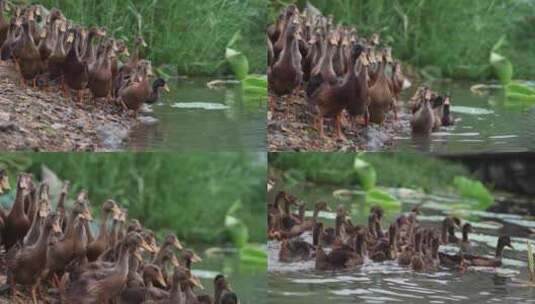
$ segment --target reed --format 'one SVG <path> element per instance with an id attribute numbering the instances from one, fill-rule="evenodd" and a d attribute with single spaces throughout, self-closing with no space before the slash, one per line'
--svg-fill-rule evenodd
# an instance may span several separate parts
<path id="1" fill-rule="evenodd" d="M 225 48 L 228 42 L 237 31 L 241 31 L 243 39 L 239 43 L 239 48 L 249 59 L 253 71 L 260 72 L 265 70 L 265 52 L 263 32 L 267 16 L 264 0 L 205 0 L 201 1 L 187 0 L 68 0 L 18 0 L 14 3 L 38 3 L 48 8 L 55 7 L 61 9 L 68 18 L 87 26 L 96 25 L 107 27 L 108 32 L 131 42 L 141 32 L 150 47 L 147 56 L 157 65 L 170 64 L 179 74 L 198 75 L 230 74 L 228 67 L 223 64 L 225 57 Z"/>
<path id="2" fill-rule="evenodd" d="M 224 230 L 225 214 L 237 201 L 241 201 L 241 207 L 234 216 L 243 221 L 248 230 L 251 241 L 260 242 L 265 241 L 265 164 L 257 154 L 239 153 L 67 153 L 39 153 L 23 154 L 4 154 L 0 159 L 0 168 L 13 168 L 13 158 L 17 158 L 17 164 L 26 164 L 17 170 L 30 172 L 40 177 L 42 165 L 46 165 L 61 178 L 71 182 L 70 198 L 74 199 L 77 192 L 87 188 L 94 214 L 98 214 L 100 204 L 108 198 L 112 198 L 128 209 L 129 218 L 137 218 L 148 227 L 163 234 L 167 230 L 175 231 L 181 239 L 193 242 L 217 243 L 231 241 Z M 12 197 L 7 198 L 0 195 L 0 202 L 6 203 L 12 201 Z M 15 188 L 16 178 L 10 178 L 11 188 Z"/>
<path id="3" fill-rule="evenodd" d="M 309 2 L 321 10 L 325 15 L 332 14 L 336 20 L 344 24 L 355 24 L 363 35 L 367 35 L 376 31 L 380 32 L 384 40 L 393 46 L 394 55 L 415 66 L 422 68 L 427 67 L 439 77 L 468 78 L 483 78 L 492 76 L 488 65 L 490 49 L 504 34 L 507 42 L 501 51 L 512 60 L 517 78 L 535 78 L 535 60 L 530 59 L 535 52 L 535 1 L 509 0 L 502 1 L 494 0 L 482 0 L 464 1 L 460 0 L 442 1 L 418 0 L 310 0 Z M 270 4 L 270 20 L 274 20 L 278 10 L 288 3 L 296 3 L 303 8 L 307 0 L 294 0 L 290 1 L 272 0 Z"/>

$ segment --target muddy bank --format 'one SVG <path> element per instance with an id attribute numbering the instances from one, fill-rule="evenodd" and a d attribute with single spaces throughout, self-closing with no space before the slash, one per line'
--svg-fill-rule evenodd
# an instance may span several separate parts
<path id="1" fill-rule="evenodd" d="M 286 96 L 278 98 L 270 94 L 270 109 L 268 113 L 268 139 L 269 151 L 374 151 L 387 150 L 392 146 L 395 135 L 410 129 L 410 114 L 404 110 L 400 110 L 399 118 L 396 122 L 391 112 L 382 125 L 370 124 L 367 128 L 363 126 L 351 127 L 346 118 L 342 125 L 347 141 L 334 140 L 334 120 L 325 119 L 324 128 L 326 138 L 320 138 L 319 133 L 313 126 L 313 118 L 309 111 L 302 89 L 297 96 Z"/>
<path id="2" fill-rule="evenodd" d="M 56 86 L 51 87 L 48 93 L 41 89 L 23 88 L 19 86 L 18 78 L 13 69 L 7 66 L 0 66 L 0 150 L 9 151 L 29 150 L 38 151 L 107 151 L 120 149 L 128 134 L 129 129 L 138 122 L 122 111 L 118 106 L 107 104 L 103 101 L 99 101 L 95 104 L 89 101 L 89 95 L 83 104 L 78 104 L 73 101 L 64 99 Z"/>

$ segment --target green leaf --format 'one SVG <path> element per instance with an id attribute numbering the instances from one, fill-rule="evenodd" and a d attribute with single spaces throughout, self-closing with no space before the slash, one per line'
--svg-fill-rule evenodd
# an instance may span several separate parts
<path id="1" fill-rule="evenodd" d="M 476 200 L 478 203 L 477 207 L 481 209 L 485 209 L 494 203 L 494 198 L 488 189 L 479 181 L 474 180 L 461 176 L 456 176 L 453 182 L 461 196 L 467 198 Z"/>
<path id="2" fill-rule="evenodd" d="M 508 84 L 512 81 L 513 75 L 513 66 L 511 62 L 506 58 L 496 52 L 492 52 L 490 56 L 490 63 L 493 68 L 496 75 L 504 86 Z"/>
<path id="3" fill-rule="evenodd" d="M 535 95 L 535 88 L 516 82 L 511 82 L 513 83 L 508 84 L 506 88 L 506 92 L 509 93 L 515 93 L 527 95 Z"/>
<path id="4" fill-rule="evenodd" d="M 374 167 L 364 160 L 358 156 L 354 159 L 354 164 L 353 166 L 358 178 L 360 185 L 366 190 L 372 189 L 376 184 L 377 177 L 376 172 Z"/>
<path id="5" fill-rule="evenodd" d="M 401 208 L 401 202 L 400 202 L 387 192 L 379 188 L 374 188 L 367 191 L 365 201 L 366 199 L 366 204 L 371 205 L 378 205 L 386 209 Z"/>
<path id="6" fill-rule="evenodd" d="M 241 80 L 245 79 L 249 72 L 249 64 L 246 56 L 241 52 L 227 47 L 225 55 L 226 60 L 229 62 L 231 68 L 237 79 Z"/>

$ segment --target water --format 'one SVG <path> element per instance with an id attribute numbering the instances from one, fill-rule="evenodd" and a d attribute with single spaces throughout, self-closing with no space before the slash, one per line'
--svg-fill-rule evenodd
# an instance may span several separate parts
<path id="1" fill-rule="evenodd" d="M 460 119 L 454 126 L 445 127 L 429 136 L 416 136 L 412 135 L 408 124 L 396 132 L 396 137 L 391 150 L 414 150 L 444 153 L 467 152 L 481 152 L 526 151 L 535 149 L 535 139 L 532 135 L 535 131 L 535 106 L 523 104 L 516 102 L 505 102 L 502 91 L 491 91 L 490 95 L 478 96 L 470 91 L 471 84 L 463 82 L 451 82 L 453 83 L 432 84 L 432 89 L 441 93 L 451 92 L 453 103 L 452 113 L 456 119 Z M 415 90 L 415 86 L 403 92 L 402 100 L 409 100 Z"/>
<path id="2" fill-rule="evenodd" d="M 266 272 L 265 267 L 261 267 L 240 262 L 239 255 L 234 251 L 230 250 L 226 253 L 206 254 L 202 254 L 203 261 L 192 266 L 192 272 L 200 278 L 205 290 L 196 290 L 196 294 L 208 294 L 213 295 L 213 279 L 216 275 L 221 273 L 225 275 L 231 284 L 232 289 L 236 292 L 242 304 L 266 304 Z M 196 252 L 203 252 L 204 250 L 196 248 Z"/>
<path id="3" fill-rule="evenodd" d="M 239 85 L 230 85 L 216 89 L 208 89 L 206 85 L 209 79 L 198 78 L 194 79 L 181 79 L 169 81 L 171 92 L 163 96 L 161 102 L 151 106 L 153 113 L 147 114 L 151 117 L 156 118 L 156 122 L 151 121 L 133 128 L 129 136 L 126 148 L 131 150 L 202 151 L 260 151 L 265 150 L 266 142 L 266 117 L 265 102 L 244 99 Z"/>
<path id="4" fill-rule="evenodd" d="M 288 264 L 278 262 L 279 243 L 270 241 L 268 245 L 269 253 L 269 264 L 268 283 L 270 303 L 304 304 L 323 303 L 444 303 L 535 303 L 535 288 L 521 287 L 518 280 L 527 280 L 527 238 L 533 240 L 533 231 L 529 230 L 535 222 L 517 215 L 465 210 L 457 210 L 456 214 L 461 214 L 463 220 L 469 220 L 474 228 L 474 233 L 469 236 L 477 254 L 493 255 L 498 236 L 502 233 L 510 233 L 515 250 L 506 249 L 504 253 L 503 266 L 499 268 L 470 268 L 464 273 L 445 268 L 432 272 L 415 273 L 409 269 L 398 266 L 396 262 L 368 263 L 354 270 L 333 272 L 314 271 L 314 261 Z M 408 189 L 390 189 L 391 193 L 403 202 L 401 210 L 387 210 L 384 222 L 389 224 L 401 212 L 407 212 L 417 204 L 422 204 L 422 214 L 418 219 L 423 226 L 438 228 L 445 214 L 452 211 L 449 207 L 459 202 L 458 197 L 446 195 L 428 195 Z M 350 200 L 336 199 L 331 195 L 336 188 L 332 187 L 300 185 L 289 191 L 308 203 L 323 200 L 329 201 L 331 208 L 343 203 L 352 210 L 352 218 L 354 223 L 366 224 L 368 212 L 362 203 L 362 197 L 358 195 Z M 321 213 L 322 221 L 333 225 L 333 214 Z M 440 247 L 440 251 L 455 252 L 459 249 L 454 245 Z M 304 238 L 311 242 L 311 237 L 308 233 Z"/>

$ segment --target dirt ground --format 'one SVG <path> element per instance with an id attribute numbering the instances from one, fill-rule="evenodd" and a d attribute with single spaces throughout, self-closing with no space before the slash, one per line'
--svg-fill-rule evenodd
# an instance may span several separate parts
<path id="1" fill-rule="evenodd" d="M 17 75 L 12 67 L 0 65 L 0 151 L 103 151 L 120 149 L 122 142 L 126 137 L 130 128 L 136 121 L 121 110 L 118 106 L 108 104 L 104 101 L 98 101 L 95 105 L 87 95 L 83 104 L 64 99 L 61 95 L 57 86 L 50 87 L 48 93 L 43 89 L 22 88 L 19 83 Z"/>
<path id="2" fill-rule="evenodd" d="M 375 151 L 388 150 L 393 142 L 394 135 L 410 128 L 410 115 L 406 110 L 400 109 L 398 121 L 391 114 L 382 125 L 370 124 L 367 128 L 363 126 L 351 127 L 347 118 L 345 125 L 343 122 L 343 132 L 347 138 L 346 142 L 334 140 L 334 120 L 325 119 L 324 128 L 326 138 L 320 138 L 319 133 L 313 126 L 313 118 L 309 110 L 302 89 L 298 94 L 280 97 L 270 95 L 270 108 L 268 112 L 268 151 Z M 404 108 L 399 104 L 397 108 Z"/>

